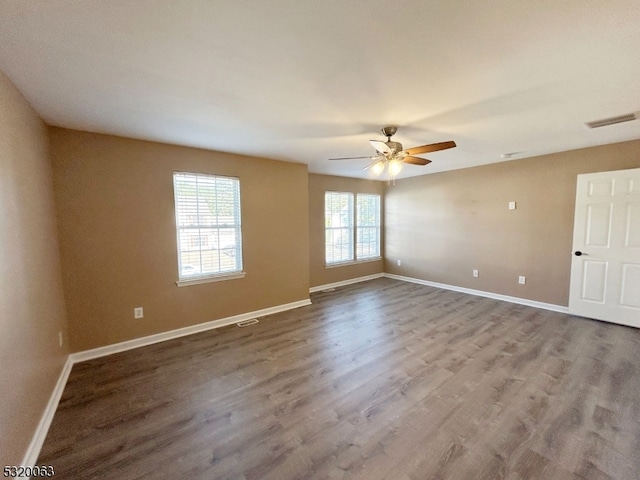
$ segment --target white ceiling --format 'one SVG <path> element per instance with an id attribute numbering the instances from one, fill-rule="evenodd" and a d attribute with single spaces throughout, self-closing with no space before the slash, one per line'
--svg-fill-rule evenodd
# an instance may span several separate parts
<path id="1" fill-rule="evenodd" d="M 586 129 L 583 122 L 640 111 L 640 2 L 636 0 L 538 0 L 438 1 L 416 0 L 383 1 L 315 0 L 0 0 L 0 66 L 49 125 L 305 163 L 311 172 L 367 178 L 371 172 L 361 170 L 368 160 L 329 162 L 327 158 L 374 154 L 368 139 L 384 139 L 378 129 L 387 124 L 400 126 L 396 139 L 407 147 L 455 139 L 459 148 L 425 155 L 434 162 L 425 167 L 407 165 L 400 177 L 417 175 L 500 161 L 502 153 L 521 152 L 516 158 L 640 138 L 640 120 L 593 130 Z"/>

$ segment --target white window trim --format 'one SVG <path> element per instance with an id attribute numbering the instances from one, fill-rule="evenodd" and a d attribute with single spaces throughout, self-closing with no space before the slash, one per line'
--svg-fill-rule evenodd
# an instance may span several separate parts
<path id="1" fill-rule="evenodd" d="M 196 278 L 180 280 L 176 281 L 176 285 L 179 287 L 184 287 L 193 285 L 209 283 L 222 281 L 236 279 L 240 279 L 245 277 L 246 272 L 242 271 L 243 272 L 236 272 L 225 274 L 218 274 L 195 277 Z"/>
<path id="2" fill-rule="evenodd" d="M 355 193 L 354 212 L 354 257 L 357 262 L 363 262 L 372 259 L 376 259 L 381 257 L 382 247 L 381 243 L 382 235 L 382 199 L 381 195 L 373 193 Z M 358 208 L 358 199 L 361 197 L 373 197 L 377 199 L 377 203 L 378 225 L 358 225 L 359 217 L 357 212 Z M 358 247 L 358 229 L 376 229 L 377 235 L 377 242 L 376 240 L 377 252 L 375 255 L 370 255 L 362 257 L 358 257 L 357 253 Z"/>
<path id="3" fill-rule="evenodd" d="M 348 224 L 345 226 L 324 228 L 325 236 L 325 241 L 324 245 L 325 251 L 324 258 L 325 266 L 343 265 L 343 264 L 356 262 L 355 249 L 355 206 L 356 196 L 353 192 L 337 191 L 325 191 L 324 198 L 325 198 L 324 213 L 326 223 L 326 208 L 327 194 L 338 195 L 344 195 L 349 201 L 351 208 L 349 212 Z M 331 262 L 327 262 L 326 249 L 327 246 L 326 241 L 326 236 L 327 230 L 348 230 L 350 240 L 349 244 L 351 248 L 351 258 Z"/>
<path id="4" fill-rule="evenodd" d="M 351 194 L 353 197 L 353 209 L 352 218 L 353 224 L 351 228 L 353 232 L 353 260 L 349 260 L 336 262 L 327 263 L 325 254 L 324 265 L 326 269 L 356 265 L 370 262 L 374 262 L 383 260 L 381 239 L 382 241 L 382 197 L 379 193 L 356 192 L 349 192 L 333 190 L 325 190 L 325 203 L 326 201 L 326 193 L 336 193 Z M 378 230 L 378 249 L 380 253 L 376 256 L 372 256 L 361 258 L 357 258 L 357 229 L 359 228 L 357 224 L 357 199 L 359 195 L 368 196 L 377 196 L 379 200 L 378 207 L 379 207 L 380 225 L 377 226 Z M 326 249 L 326 242 L 323 247 Z M 326 233 L 327 228 L 323 229 Z M 369 225 L 364 228 L 369 228 Z"/>
<path id="5" fill-rule="evenodd" d="M 245 270 L 204 274 L 198 274 L 188 277 L 180 278 L 181 259 L 180 258 L 180 228 L 176 222 L 176 229 L 178 253 L 178 280 L 175 282 L 178 287 L 182 287 L 201 284 L 223 281 L 243 278 L 246 274 Z M 239 178 L 235 177 L 205 173 L 181 171 L 173 171 L 174 184 L 175 186 L 175 175 L 178 174 L 204 175 L 214 177 L 225 177 L 234 179 L 239 181 Z M 235 224 L 242 234 L 241 221 Z M 243 260 L 241 256 L 240 267 L 243 268 Z M 174 204 L 175 202 L 175 187 L 174 185 Z"/>
<path id="6" fill-rule="evenodd" d="M 348 261 L 342 262 L 337 262 L 329 264 L 324 263 L 326 269 L 341 267 L 353 265 L 357 265 L 370 262 L 375 262 L 383 260 L 382 255 L 377 257 L 367 257 L 363 259 L 359 260 Z"/>

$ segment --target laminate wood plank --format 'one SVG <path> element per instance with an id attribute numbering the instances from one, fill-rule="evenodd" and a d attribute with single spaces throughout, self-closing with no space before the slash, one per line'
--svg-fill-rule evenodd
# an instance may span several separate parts
<path id="1" fill-rule="evenodd" d="M 55 466 L 57 478 L 143 479 L 148 478 L 238 479 L 498 479 L 627 479 L 640 477 L 640 330 L 384 278 L 312 295 L 312 305 L 263 318 L 259 324 L 244 328 L 231 326 L 77 364 L 73 368 L 38 462 Z"/>

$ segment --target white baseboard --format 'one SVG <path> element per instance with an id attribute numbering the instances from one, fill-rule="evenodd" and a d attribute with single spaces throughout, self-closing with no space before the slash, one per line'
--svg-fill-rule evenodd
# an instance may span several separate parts
<path id="1" fill-rule="evenodd" d="M 303 300 L 211 321 L 200 324 L 182 328 L 80 352 L 69 355 L 24 457 L 21 466 L 32 466 L 36 463 L 62 394 L 72 368 L 75 363 L 110 355 L 116 353 L 181 337 L 233 324 L 254 318 L 273 314 L 312 304 L 310 299 Z M 551 304 L 515 297 L 423 280 L 415 278 L 385 273 L 379 273 L 310 288 L 310 293 L 366 281 L 384 277 L 480 296 L 563 313 L 568 313 L 568 307 Z"/>
<path id="2" fill-rule="evenodd" d="M 327 289 L 334 288 L 375 279 L 384 277 L 386 275 L 383 273 L 379 273 L 366 276 L 358 277 L 329 284 L 322 285 L 313 287 L 310 288 L 309 292 L 312 293 L 320 291 Z"/>
<path id="3" fill-rule="evenodd" d="M 71 354 L 73 363 L 77 363 L 157 343 L 222 327 L 258 317 L 261 317 L 297 308 L 311 304 L 311 300 L 307 299 L 290 303 L 267 308 L 207 322 L 191 326 L 151 335 L 93 349 L 83 351 Z"/>
<path id="4" fill-rule="evenodd" d="M 451 285 L 445 284 L 409 277 L 385 273 L 385 277 L 408 282 L 464 293 L 508 302 L 568 314 L 569 312 L 568 307 L 531 300 L 518 297 L 514 297 L 500 294 Z"/>
<path id="5" fill-rule="evenodd" d="M 76 363 L 140 347 L 233 324 L 246 320 L 269 315 L 312 304 L 310 299 L 303 300 L 224 318 L 174 330 L 85 351 L 74 353 L 69 355 L 52 393 L 38 425 L 21 463 L 22 466 L 34 466 L 40 454 L 41 449 L 49 429 L 73 366 Z"/>
<path id="6" fill-rule="evenodd" d="M 25 466 L 35 466 L 45 439 L 57 408 L 73 365 L 73 361 L 69 355 L 61 372 L 35 432 L 20 465 Z"/>

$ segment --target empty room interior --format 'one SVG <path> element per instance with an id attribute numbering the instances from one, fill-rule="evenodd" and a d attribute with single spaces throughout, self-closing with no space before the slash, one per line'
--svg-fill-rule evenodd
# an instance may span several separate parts
<path id="1" fill-rule="evenodd" d="M 474 479 L 640 479 L 640 27 L 638 0 L 584 1 L 390 2 L 268 0 L 264 2 L 0 0 L 0 464 L 4 477 L 78 479 Z"/>

